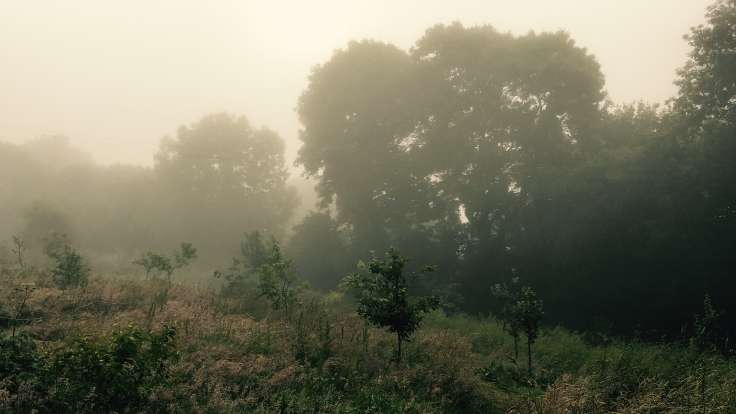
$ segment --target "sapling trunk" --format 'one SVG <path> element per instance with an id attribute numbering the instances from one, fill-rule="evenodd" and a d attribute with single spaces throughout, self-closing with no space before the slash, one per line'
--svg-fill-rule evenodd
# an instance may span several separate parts
<path id="1" fill-rule="evenodd" d="M 531 379 L 532 373 L 532 343 L 530 338 L 527 338 L 527 343 L 528 361 L 528 374 Z"/>
<path id="2" fill-rule="evenodd" d="M 403 342 L 400 334 L 398 332 L 397 334 L 397 351 L 396 360 L 397 364 L 401 363 L 402 357 L 402 342 Z"/>

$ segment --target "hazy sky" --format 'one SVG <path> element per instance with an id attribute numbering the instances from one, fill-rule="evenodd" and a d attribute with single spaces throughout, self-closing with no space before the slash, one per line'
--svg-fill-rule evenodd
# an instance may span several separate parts
<path id="1" fill-rule="evenodd" d="M 67 134 L 75 145 L 92 153 L 98 161 L 150 164 L 160 138 L 210 112 L 225 111 L 247 115 L 255 126 L 268 125 L 286 139 L 290 161 L 298 148 L 298 121 L 294 109 L 312 66 L 328 59 L 335 48 L 343 47 L 350 39 L 373 38 L 409 48 L 431 24 L 459 21 L 467 25 L 492 23 L 499 30 L 522 34 L 532 29 L 538 31 L 568 30 L 576 41 L 597 56 L 607 79 L 607 89 L 614 102 L 626 102 L 639 99 L 660 103 L 675 93 L 675 69 L 684 63 L 688 49 L 681 36 L 700 23 L 709 0 L 410 0 L 212 1 L 0 0 L 0 141 L 20 142 L 46 134 Z"/>

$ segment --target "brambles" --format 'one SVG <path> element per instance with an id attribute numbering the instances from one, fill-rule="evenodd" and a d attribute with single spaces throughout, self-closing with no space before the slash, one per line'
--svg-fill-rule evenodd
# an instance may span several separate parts
<path id="1" fill-rule="evenodd" d="M 372 324 L 377 326 L 384 327 L 396 335 L 396 361 L 401 363 L 402 355 L 402 343 L 408 340 L 420 325 L 424 314 L 439 307 L 439 299 L 434 296 L 412 298 L 409 293 L 409 281 L 404 269 L 407 259 L 401 256 L 398 251 L 392 248 L 386 254 L 384 259 L 373 257 L 367 266 L 368 273 L 361 272 L 347 276 L 344 280 L 344 285 L 355 290 L 358 301 L 358 314 Z M 367 267 L 361 263 L 358 267 L 362 270 Z M 424 271 L 432 271 L 429 267 Z"/>
<path id="2" fill-rule="evenodd" d="M 177 358 L 175 342 L 176 330 L 170 326 L 164 326 L 160 332 L 150 334 L 131 325 L 108 336 L 99 338 L 77 337 L 65 347 L 53 352 L 40 352 L 34 340 L 25 333 L 15 337 L 5 338 L 0 337 L 0 375 L 7 390 L 18 392 L 22 389 L 40 397 L 29 406 L 19 407 L 17 400 L 14 409 L 19 412 L 31 412 L 35 411 L 64 413 L 69 412 L 139 412 L 147 406 L 149 395 L 154 387 L 165 385 L 169 377 L 169 364 Z M 4 406 L 0 400 L 0 412 Z"/>

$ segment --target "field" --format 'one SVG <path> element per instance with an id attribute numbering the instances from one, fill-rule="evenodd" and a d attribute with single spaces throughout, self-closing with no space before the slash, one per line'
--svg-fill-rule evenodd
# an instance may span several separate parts
<path id="1" fill-rule="evenodd" d="M 715 354 L 699 352 L 691 344 L 659 344 L 611 339 L 601 335 L 580 335 L 561 328 L 544 327 L 533 349 L 534 365 L 531 378 L 526 371 L 524 346 L 516 363 L 511 338 L 494 319 L 445 314 L 440 310 L 430 313 L 405 349 L 405 357 L 399 364 L 393 360 L 394 337 L 384 330 L 369 326 L 355 313 L 355 305 L 342 293 L 319 294 L 305 290 L 289 313 L 273 310 L 252 285 L 234 292 L 175 281 L 170 284 L 159 278 L 93 276 L 85 286 L 60 289 L 41 272 L 23 276 L 6 274 L 2 282 L 3 326 L 0 348 L 0 413 L 51 412 L 354 413 L 722 413 L 736 411 L 736 363 Z"/>

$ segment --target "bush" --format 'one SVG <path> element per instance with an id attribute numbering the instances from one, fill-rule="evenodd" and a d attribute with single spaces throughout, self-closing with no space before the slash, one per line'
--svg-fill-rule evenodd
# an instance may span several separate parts
<path id="1" fill-rule="evenodd" d="M 0 378 L 13 380 L 22 380 L 36 372 L 40 365 L 41 359 L 34 340 L 25 333 L 21 333 L 12 337 L 0 337 Z"/>
<path id="2" fill-rule="evenodd" d="M 25 387 L 24 391 L 45 397 L 32 402 L 34 410 L 59 413 L 98 412 L 136 412 L 146 407 L 149 395 L 155 386 L 166 384 L 168 377 L 167 363 L 177 356 L 174 344 L 175 330 L 167 326 L 159 333 L 150 333 L 130 326 L 106 338 L 92 339 L 86 337 L 78 338 L 68 346 L 55 352 L 39 353 L 34 340 L 22 332 L 19 336 L 0 339 L 0 376 L 3 380 L 3 391 L 22 398 L 20 388 Z M 16 406 L 4 407 L 0 403 L 0 412 L 7 407 L 16 411 L 29 411 Z"/>

